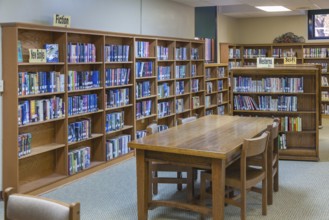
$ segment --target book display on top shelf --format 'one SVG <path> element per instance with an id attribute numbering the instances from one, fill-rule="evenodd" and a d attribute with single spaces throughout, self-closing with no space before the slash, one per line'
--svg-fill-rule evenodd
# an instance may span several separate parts
<path id="1" fill-rule="evenodd" d="M 318 118 L 319 110 L 319 106 L 317 102 L 319 94 L 318 90 L 319 84 L 318 85 L 319 70 L 314 66 L 300 66 L 288 67 L 265 68 L 236 68 L 232 70 L 232 75 L 233 79 L 232 86 L 232 93 L 233 115 L 275 117 L 281 118 L 279 137 L 280 153 L 280 159 L 305 160 L 319 160 Z"/>
<path id="2" fill-rule="evenodd" d="M 38 193 L 46 191 L 126 159 L 133 155 L 128 146 L 128 142 L 145 135 L 146 126 L 156 120 L 160 126 L 159 130 L 175 126 L 177 115 L 184 117 L 192 115 L 196 111 L 202 112 L 204 83 L 203 74 L 204 42 L 196 40 L 149 37 L 90 30 L 74 29 L 17 23 L 2 24 L 2 49 L 7 55 L 3 57 L 2 74 L 7 88 L 3 95 L 3 112 L 5 116 L 2 121 L 8 127 L 4 130 L 3 149 L 3 187 L 14 187 L 21 193 Z M 30 62 L 30 52 L 37 57 L 42 55 L 46 62 Z M 199 97 L 200 107 L 192 109 L 192 97 Z M 176 94 L 176 82 L 181 86 L 184 94 Z M 46 51 L 38 54 L 35 49 Z M 176 103 L 180 106 L 177 114 Z"/>

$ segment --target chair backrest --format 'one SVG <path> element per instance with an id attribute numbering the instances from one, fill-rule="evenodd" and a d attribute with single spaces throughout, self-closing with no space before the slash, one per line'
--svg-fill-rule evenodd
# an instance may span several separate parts
<path id="1" fill-rule="evenodd" d="M 183 124 L 184 124 L 197 120 L 197 116 L 190 116 L 192 117 L 182 118 L 178 118 L 178 122 L 177 120 L 178 125 Z"/>
<path id="2" fill-rule="evenodd" d="M 158 124 L 156 123 L 152 123 L 150 124 L 146 127 L 147 136 L 148 135 L 154 134 L 158 132 Z"/>
<path id="3" fill-rule="evenodd" d="M 50 199 L 37 196 L 27 195 L 14 193 L 14 189 L 10 187 L 6 189 L 4 194 L 5 214 L 5 220 L 44 220 L 48 219 L 57 220 L 80 220 L 80 203 L 75 203 L 69 204 L 62 202 Z"/>
<path id="4" fill-rule="evenodd" d="M 278 150 L 276 145 L 275 147 L 275 143 L 277 143 L 277 140 L 279 132 L 280 119 L 278 118 L 274 118 L 273 124 L 267 126 L 267 130 L 270 134 L 269 141 L 269 145 L 268 150 L 271 151 L 277 152 Z"/>
<path id="5" fill-rule="evenodd" d="M 250 157 L 262 154 L 262 153 L 266 152 L 267 146 L 268 145 L 269 133 L 268 131 L 265 131 L 258 137 L 253 138 L 249 139 L 245 139 L 243 145 L 243 151 L 245 151 L 245 155 L 246 157 Z"/>

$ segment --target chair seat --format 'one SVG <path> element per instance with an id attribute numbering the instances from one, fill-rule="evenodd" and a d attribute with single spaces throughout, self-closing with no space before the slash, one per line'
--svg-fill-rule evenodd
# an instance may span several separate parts
<path id="1" fill-rule="evenodd" d="M 241 184 L 240 175 L 241 177 L 240 168 L 236 169 L 236 167 L 228 167 L 226 171 L 225 185 L 233 187 L 239 187 Z M 248 188 L 255 185 L 255 184 L 259 182 L 264 178 L 265 174 L 265 172 L 260 169 L 249 167 L 247 167 L 246 174 L 246 182 L 249 183 L 245 186 Z"/>

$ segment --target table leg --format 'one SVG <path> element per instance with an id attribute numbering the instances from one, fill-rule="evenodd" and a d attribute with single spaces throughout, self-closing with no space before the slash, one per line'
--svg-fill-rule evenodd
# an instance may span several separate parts
<path id="1" fill-rule="evenodd" d="M 137 191 L 138 220 L 147 220 L 148 216 L 148 212 L 149 188 L 149 164 L 145 159 L 145 152 L 146 151 L 137 149 L 136 156 L 136 163 Z"/>
<path id="2" fill-rule="evenodd" d="M 213 199 L 212 212 L 213 220 L 223 220 L 224 218 L 224 208 L 225 188 L 225 160 L 217 159 L 212 159 L 212 201 Z"/>

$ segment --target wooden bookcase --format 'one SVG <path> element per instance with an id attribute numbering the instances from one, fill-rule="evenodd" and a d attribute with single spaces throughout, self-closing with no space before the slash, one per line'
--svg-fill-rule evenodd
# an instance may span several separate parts
<path id="1" fill-rule="evenodd" d="M 246 49 L 256 50 L 261 49 L 269 51 L 265 54 L 269 57 L 274 57 L 276 64 L 282 65 L 284 62 L 284 58 L 289 56 L 293 56 L 297 58 L 297 64 L 313 64 L 322 66 L 322 70 L 319 77 L 320 82 L 322 82 L 319 88 L 321 92 L 320 97 L 319 95 L 321 109 L 319 108 L 320 113 L 319 117 L 329 117 L 329 86 L 325 83 L 328 82 L 329 71 L 328 67 L 329 59 L 329 43 L 289 43 L 257 44 L 240 44 L 220 43 L 221 53 L 220 51 L 221 63 L 229 63 L 229 70 L 233 67 L 243 66 L 247 66 L 252 63 L 249 58 L 247 60 L 244 53 Z M 236 50 L 242 51 L 240 55 L 241 58 L 237 59 Z M 322 125 L 321 120 L 319 121 L 320 125 Z"/>
<path id="2" fill-rule="evenodd" d="M 114 148 L 114 142 L 121 138 L 128 136 L 133 141 L 138 130 L 144 130 L 153 120 L 170 127 L 175 126 L 178 117 L 186 117 L 196 113 L 200 116 L 204 116 L 204 41 L 135 35 L 89 30 L 75 29 L 20 23 L 6 23 L 2 25 L 2 52 L 3 56 L 2 69 L 5 90 L 3 94 L 3 188 L 14 187 L 18 192 L 35 194 L 44 192 L 119 162 L 133 156 L 133 152 L 128 149 Z M 61 83 L 51 92 L 22 93 L 21 80 L 21 73 L 27 74 L 41 72 L 48 74 L 55 71 Z M 29 63 L 29 49 L 43 49 L 45 44 L 58 44 L 58 63 Z M 42 103 L 51 103 L 54 110 L 50 119 L 46 113 L 44 119 L 40 119 L 43 108 L 33 108 L 33 122 L 18 123 L 30 115 L 25 110 L 25 106 Z M 19 147 L 18 141 L 22 134 L 31 133 L 31 152 L 25 155 L 18 155 Z M 184 80 L 184 94 L 176 94 L 176 84 L 180 79 L 175 78 L 177 65 L 186 65 L 186 76 Z M 159 116 L 158 103 L 168 101 L 170 110 L 167 116 Z M 73 172 L 71 168 L 72 156 L 86 163 Z M 165 82 L 169 89 L 169 96 L 159 97 L 158 89 Z M 163 79 L 159 78 L 159 68 L 168 67 L 170 76 Z M 192 96 L 200 95 L 200 107 L 191 109 Z M 181 113 L 176 112 L 176 101 L 181 97 L 185 108 Z M 191 85 L 193 79 L 199 79 L 198 91 L 192 92 Z M 168 48 L 168 59 L 161 59 L 161 47 Z M 18 62 L 18 41 L 21 45 L 23 62 Z M 177 48 L 185 48 L 187 57 L 180 57 Z M 28 84 L 32 87 L 40 80 L 36 75 Z M 140 64 L 144 70 L 149 69 L 146 75 L 140 75 Z M 139 106 L 143 107 L 142 115 L 137 115 Z M 78 139 L 71 138 L 77 133 L 81 134 Z M 89 51 L 85 56 L 87 61 L 83 60 L 82 54 Z M 23 107 L 25 115 L 23 119 L 21 114 Z M 85 102 L 92 105 L 86 109 Z M 124 143 L 130 139 L 121 139 Z M 77 53 L 79 47 L 83 52 Z M 196 73 L 191 73 L 193 67 Z M 147 52 L 141 55 L 141 51 Z M 138 93 L 138 87 L 142 93 Z"/>
<path id="3" fill-rule="evenodd" d="M 205 101 L 206 114 L 217 114 L 221 115 L 230 113 L 230 96 L 229 87 L 228 64 L 219 64 L 213 63 L 215 64 L 205 64 L 205 86 L 206 90 Z"/>
<path id="4" fill-rule="evenodd" d="M 280 137 L 286 140 L 279 151 L 280 159 L 303 160 L 308 160 L 319 161 L 318 113 L 319 114 L 317 100 L 319 95 L 318 88 L 318 68 L 314 67 L 294 67 L 256 68 L 246 67 L 244 68 L 236 68 L 232 69 L 232 75 L 233 79 L 232 86 L 232 96 L 231 100 L 233 107 L 233 115 L 278 117 L 281 118 L 281 124 Z M 290 85 L 295 85 L 295 87 L 288 86 L 284 91 L 275 88 L 281 88 L 280 85 L 284 82 L 283 79 L 290 80 Z M 286 123 L 288 127 L 288 117 L 291 123 L 290 128 L 284 129 L 281 127 Z M 292 125 L 293 121 L 297 121 L 297 117 L 302 121 Z M 301 125 L 298 130 L 297 125 Z M 258 87 L 253 85 L 257 85 L 258 80 Z M 260 85 L 267 85 L 266 87 Z"/>

